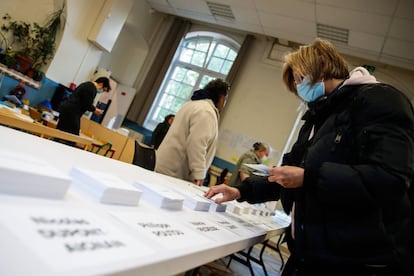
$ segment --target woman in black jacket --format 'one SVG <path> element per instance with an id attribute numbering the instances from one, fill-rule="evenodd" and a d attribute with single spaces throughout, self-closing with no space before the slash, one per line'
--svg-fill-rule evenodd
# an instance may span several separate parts
<path id="1" fill-rule="evenodd" d="M 410 101 L 400 92 L 391 86 L 379 83 L 365 68 L 359 67 L 348 73 L 346 62 L 329 42 L 318 39 L 312 44 L 287 55 L 282 77 L 289 90 L 308 103 L 309 109 L 303 118 L 305 122 L 290 153 L 285 155 L 282 166 L 269 169 L 270 176 L 266 179 L 251 178 L 234 188 L 223 185 L 212 187 L 206 194 L 207 198 L 222 192 L 224 197 L 216 201 L 221 202 L 235 199 L 252 203 L 281 199 L 284 210 L 293 217 L 288 240 L 291 255 L 282 275 L 412 275 L 413 239 L 412 209 L 408 193 L 413 178 L 414 164 L 414 116 Z"/>

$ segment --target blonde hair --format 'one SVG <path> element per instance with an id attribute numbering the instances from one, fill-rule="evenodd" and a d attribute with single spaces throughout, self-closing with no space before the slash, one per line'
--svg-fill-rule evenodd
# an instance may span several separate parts
<path id="1" fill-rule="evenodd" d="M 310 85 L 314 84 L 321 79 L 327 80 L 330 79 L 345 79 L 349 74 L 348 67 L 346 61 L 329 41 L 316 38 L 312 45 L 307 45 L 301 46 L 297 51 L 290 53 L 285 56 L 285 63 L 283 68 L 282 77 L 283 81 L 289 90 L 294 93 L 297 94 L 296 86 L 294 78 L 294 72 L 299 73 L 302 77 L 307 76 L 310 80 Z"/>

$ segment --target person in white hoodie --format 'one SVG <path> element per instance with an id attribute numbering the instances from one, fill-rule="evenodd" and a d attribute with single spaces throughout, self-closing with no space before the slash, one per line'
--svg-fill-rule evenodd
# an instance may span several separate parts
<path id="1" fill-rule="evenodd" d="M 414 113 L 410 100 L 402 93 L 390 85 L 380 83 L 363 67 L 356 68 L 350 72 L 344 59 L 330 42 L 318 38 L 313 44 L 304 46 L 286 56 L 283 71 L 283 80 L 288 89 L 308 104 L 309 109 L 303 117 L 304 124 L 290 153 L 284 155 L 282 166 L 269 169 L 270 176 L 266 178 L 250 177 L 234 188 L 223 185 L 211 187 L 205 195 L 210 198 L 220 192 L 224 197 L 217 199 L 217 203 L 234 199 L 256 203 L 280 198 L 285 212 L 292 214 L 291 228 L 285 233 L 291 255 L 281 275 L 333 275 L 337 276 L 386 275 L 413 275 L 413 233 L 412 184 L 414 173 Z"/>
<path id="2" fill-rule="evenodd" d="M 202 185 L 208 169 L 212 162 L 216 151 L 216 146 L 218 135 L 218 127 L 219 113 L 224 107 L 226 103 L 229 88 L 229 84 L 221 79 L 214 79 L 207 84 L 204 88 L 194 92 L 189 102 L 185 103 L 175 116 L 174 121 L 160 146 L 156 152 L 156 162 L 155 171 L 160 173 L 192 182 L 198 186 Z"/>

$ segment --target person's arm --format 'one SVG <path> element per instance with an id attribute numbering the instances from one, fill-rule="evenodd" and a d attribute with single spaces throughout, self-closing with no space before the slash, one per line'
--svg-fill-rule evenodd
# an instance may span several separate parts
<path id="1" fill-rule="evenodd" d="M 256 176 L 252 176 L 244 180 L 240 185 L 233 187 L 224 184 L 211 187 L 206 193 L 205 197 L 210 198 L 217 194 L 222 193 L 224 197 L 216 199 L 216 203 L 221 203 L 226 201 L 230 201 L 236 199 L 239 201 L 246 201 L 250 203 L 260 203 L 268 201 L 275 201 L 279 199 L 281 190 L 282 189 L 280 185 L 276 183 L 269 182 L 265 177 Z"/>

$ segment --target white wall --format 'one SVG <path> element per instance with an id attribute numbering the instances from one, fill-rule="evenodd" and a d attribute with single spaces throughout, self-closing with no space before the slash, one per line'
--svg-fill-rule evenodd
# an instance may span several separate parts
<path id="1" fill-rule="evenodd" d="M 119 82 L 129 86 L 133 85 L 137 77 L 137 75 L 148 53 L 148 44 L 139 33 L 134 33 L 132 28 L 125 25 L 111 53 L 103 53 L 102 59 L 100 61 L 99 66 L 107 69 L 112 72 L 111 76 Z"/>
<path id="2" fill-rule="evenodd" d="M 19 0 L 1 0 L 0 5 L 0 23 L 3 23 L 2 17 L 7 13 L 12 17 L 12 20 L 23 20 L 26 22 L 33 22 L 44 23 L 46 15 L 54 11 L 60 7 L 59 3 L 52 0 L 39 0 L 35 2 L 36 9 L 32 8 L 30 4 L 28 5 L 27 1 Z M 55 4 L 57 5 L 55 9 Z"/>
<path id="3" fill-rule="evenodd" d="M 106 68 L 112 72 L 112 77 L 124 85 L 131 86 L 135 83 L 138 74 L 148 54 L 149 48 L 152 43 L 152 39 L 156 32 L 154 30 L 161 22 L 163 17 L 161 14 L 151 11 L 148 3 L 144 0 L 135 0 L 125 24 L 111 53 L 103 53 L 99 66 Z"/>
<path id="4" fill-rule="evenodd" d="M 102 51 L 93 46 L 87 39 L 89 33 L 97 17 L 105 0 L 90 0 L 86 1 L 80 0 L 66 0 L 67 14 L 66 23 L 63 35 L 60 44 L 56 51 L 55 56 L 46 73 L 47 77 L 57 82 L 67 85 L 71 82 L 78 84 L 87 80 L 89 80 L 98 64 L 102 54 Z"/>

